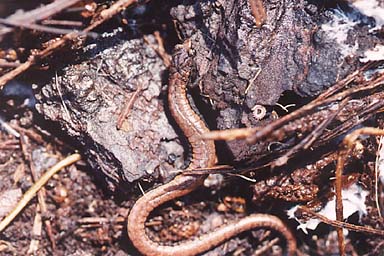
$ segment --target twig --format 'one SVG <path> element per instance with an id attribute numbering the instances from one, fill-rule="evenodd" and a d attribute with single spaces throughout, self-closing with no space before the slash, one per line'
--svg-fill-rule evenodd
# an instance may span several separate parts
<path id="1" fill-rule="evenodd" d="M 163 60 L 165 65 L 167 68 L 171 66 L 171 61 L 172 63 L 171 57 L 166 51 L 164 46 L 164 42 L 162 37 L 161 36 L 159 31 L 155 31 L 154 34 L 155 37 L 158 44 L 158 49 L 160 56 Z"/>
<path id="2" fill-rule="evenodd" d="M 363 232 L 384 236 L 384 230 L 375 229 L 370 227 L 360 226 L 336 220 L 331 220 L 326 217 L 311 210 L 304 206 L 299 206 L 298 209 L 307 213 L 317 218 L 323 222 L 329 225 L 339 228 L 344 228 L 357 232 Z"/>
<path id="3" fill-rule="evenodd" d="M 316 101 L 320 101 L 324 99 L 333 95 L 349 84 L 354 81 L 365 71 L 371 67 L 374 63 L 372 62 L 370 63 L 368 63 L 359 69 L 345 77 L 345 78 L 339 81 L 334 85 L 329 88 L 322 93 L 321 94 L 321 95 L 316 98 Z"/>
<path id="4" fill-rule="evenodd" d="M 38 177 L 34 163 L 33 164 L 32 154 L 28 148 L 29 143 L 27 142 L 29 141 L 25 134 L 21 133 L 20 139 L 20 143 L 25 159 L 29 164 L 30 169 L 33 180 L 35 182 L 37 181 L 39 177 Z M 38 206 L 40 212 L 44 215 L 48 212 L 47 207 L 45 200 L 46 196 L 46 192 L 44 187 L 42 187 L 37 193 L 38 201 L 39 205 Z M 45 219 L 44 222 L 46 229 L 47 234 L 52 246 L 52 252 L 55 253 L 56 249 L 56 244 L 55 242 L 53 233 L 51 223 L 49 219 Z M 37 213 L 35 218 L 39 218 L 38 214 L 40 214 L 41 213 Z M 31 251 L 33 247 L 34 246 L 31 246 Z M 32 241 L 30 245 L 33 245 Z M 38 223 L 35 224 L 38 225 Z"/>
<path id="5" fill-rule="evenodd" d="M 9 81 L 13 79 L 28 69 L 35 64 L 40 60 L 52 54 L 54 51 L 63 47 L 70 41 L 74 40 L 79 35 L 76 33 L 71 33 L 67 34 L 58 40 L 51 40 L 46 43 L 48 47 L 34 54 L 30 55 L 27 61 L 21 64 L 16 68 L 7 73 L 0 77 L 0 90 Z M 107 9 L 102 11 L 93 23 L 83 30 L 82 32 L 87 33 L 92 30 L 124 9 L 133 4 L 137 3 L 138 0 L 120 0 L 112 5 Z M 62 0 L 65 1 L 70 1 L 68 0 Z M 79 1 L 77 0 L 71 0 L 74 1 Z"/>
<path id="6" fill-rule="evenodd" d="M 348 98 L 345 98 L 339 105 L 337 110 L 332 113 L 321 122 L 312 132 L 282 156 L 273 162 L 272 166 L 281 166 L 287 163 L 287 162 L 291 156 L 297 152 L 302 148 L 304 149 L 304 150 L 309 148 L 313 143 L 321 134 L 324 129 L 331 123 L 337 115 L 344 107 L 347 104 Z"/>
<path id="7" fill-rule="evenodd" d="M 125 105 L 123 109 L 118 118 L 116 127 L 119 131 L 121 129 L 123 124 L 129 113 L 133 105 L 142 89 L 141 83 L 136 90 L 132 95 L 129 100 Z"/>
<path id="8" fill-rule="evenodd" d="M 41 23 L 41 24 L 46 25 L 50 25 L 67 26 L 76 27 L 80 27 L 84 25 L 83 22 L 79 21 L 63 20 L 59 20 L 50 19 L 46 20 L 43 20 Z"/>
<path id="9" fill-rule="evenodd" d="M 56 34 L 65 34 L 73 32 L 78 34 L 79 36 L 82 35 L 89 36 L 94 38 L 98 37 L 96 33 L 90 32 L 75 31 L 72 29 L 66 29 L 50 27 L 36 24 L 26 23 L 18 21 L 14 21 L 0 18 L 0 23 L 9 26 L 24 28 L 32 30 L 34 30 Z"/>
<path id="10" fill-rule="evenodd" d="M 247 95 L 249 90 L 250 90 L 250 89 L 254 84 L 255 81 L 260 74 L 262 70 L 261 68 L 258 68 L 253 78 L 250 80 L 249 81 L 248 85 L 245 90 L 244 94 Z"/>
<path id="11" fill-rule="evenodd" d="M 344 167 L 346 156 L 350 153 L 351 149 L 351 148 L 346 149 L 348 150 L 341 150 L 339 154 L 336 167 L 335 178 L 336 178 L 335 182 L 336 204 L 336 220 L 341 222 L 343 219 L 343 213 L 342 192 L 342 171 Z M 345 242 L 343 233 L 343 229 L 341 227 L 337 227 L 337 232 L 339 248 L 339 252 L 340 256 L 345 256 Z"/>
<path id="12" fill-rule="evenodd" d="M 201 139 L 208 140 L 227 140 L 227 141 L 239 139 L 244 139 L 250 136 L 256 132 L 254 131 L 260 130 L 260 128 L 239 128 L 237 129 L 232 129 L 224 130 L 212 131 L 205 133 L 200 136 Z"/>
<path id="13" fill-rule="evenodd" d="M 253 144 L 257 141 L 263 138 L 280 128 L 286 124 L 291 121 L 299 118 L 318 107 L 326 105 L 335 102 L 340 101 L 354 94 L 365 91 L 371 90 L 383 84 L 384 78 L 384 74 L 382 74 L 374 79 L 366 82 L 358 86 L 353 87 L 345 90 L 326 98 L 324 98 L 332 93 L 330 92 L 336 91 L 340 87 L 339 83 L 333 86 L 334 90 L 327 90 L 316 99 L 293 112 L 287 115 L 280 118 L 261 129 L 251 136 L 246 139 L 248 143 Z M 352 77 L 348 76 L 348 79 L 342 80 L 346 83 L 349 83 L 357 78 L 357 76 L 365 69 L 360 69 L 359 72 L 354 72 Z"/>
<path id="14" fill-rule="evenodd" d="M 44 138 L 38 133 L 36 132 L 32 129 L 26 129 L 17 125 L 13 124 L 9 126 L 16 131 L 19 135 L 21 133 L 31 139 L 40 144 L 44 144 L 45 142 Z"/>
<path id="15" fill-rule="evenodd" d="M 376 96 L 375 93 L 367 97 L 372 98 L 376 98 L 380 100 L 374 101 L 372 101 L 372 103 L 366 106 L 359 112 L 358 112 L 353 116 L 338 126 L 334 128 L 330 131 L 322 135 L 320 139 L 316 143 L 321 144 L 334 138 L 356 126 L 364 122 L 370 118 L 376 113 L 380 111 L 380 110 L 384 105 L 384 101 L 380 99 L 384 98 L 384 92 Z"/>
<path id="16" fill-rule="evenodd" d="M 192 175 L 190 176 L 199 175 L 218 174 L 230 173 L 239 172 L 239 170 L 234 169 L 234 167 L 227 165 L 216 165 L 216 166 L 205 168 L 188 169 L 182 170 L 171 171 L 170 174 L 175 175 L 181 174 L 186 175 Z M 248 169 L 242 169 L 241 171 L 247 172 L 249 170 L 254 170 L 254 168 L 250 168 Z"/>
<path id="17" fill-rule="evenodd" d="M 376 206 L 378 210 L 378 214 L 381 219 L 382 217 L 381 210 L 379 202 L 379 194 L 378 190 L 379 186 L 379 176 L 384 174 L 380 172 L 384 171 L 382 169 L 382 168 L 384 160 L 384 136 L 380 136 L 378 149 L 377 151 L 375 165 L 375 198 Z"/>
<path id="18" fill-rule="evenodd" d="M 66 104 L 64 100 L 63 94 L 61 90 L 61 85 L 58 80 L 58 76 L 56 71 L 55 74 L 55 83 L 54 83 L 57 91 L 60 98 L 61 103 L 63 107 L 65 115 L 66 115 L 66 119 L 71 123 L 73 123 L 72 119 Z"/>
<path id="19" fill-rule="evenodd" d="M 28 21 L 32 23 L 42 20 L 46 19 L 75 4 L 81 1 L 82 0 L 57 0 L 51 3 L 21 14 L 13 15 L 8 18 L 14 21 Z"/>
<path id="20" fill-rule="evenodd" d="M 51 16 L 58 13 L 67 8 L 81 1 L 82 0 L 56 0 L 56 1 L 36 9 L 20 14 L 15 14 L 7 18 L 8 21 L 13 22 L 20 22 L 26 24 L 32 24 L 38 21 L 43 20 L 50 17 Z M 1 34 L 3 34 L 3 35 L 12 31 L 12 28 L 2 28 Z"/>
<path id="21" fill-rule="evenodd" d="M 278 238 L 274 238 L 261 248 L 256 250 L 255 251 L 253 255 L 255 256 L 264 255 L 266 254 L 268 250 L 272 248 L 275 244 L 276 244 L 281 240 Z"/>
<path id="22" fill-rule="evenodd" d="M 126 8 L 131 5 L 135 4 L 139 2 L 139 0 L 119 0 L 112 5 L 107 9 L 103 10 L 92 24 L 83 31 L 87 32 L 92 30 L 101 24 Z M 146 0 L 140 3 L 144 4 L 150 0 Z"/>
<path id="23" fill-rule="evenodd" d="M 138 182 L 138 186 L 143 196 L 144 194 L 145 196 L 145 192 L 140 183 L 141 182 Z"/>
<path id="24" fill-rule="evenodd" d="M 365 134 L 369 135 L 380 136 L 384 135 L 384 130 L 376 128 L 370 127 L 366 127 L 354 131 L 346 136 L 343 141 L 344 148 L 340 152 L 338 158 L 335 174 L 336 179 L 335 183 L 336 201 L 336 218 L 339 222 L 343 220 L 343 214 L 342 193 L 342 174 L 345 163 L 347 157 L 353 149 L 354 144 L 360 135 Z M 338 227 L 337 230 L 339 246 L 340 255 L 345 256 L 345 245 L 343 232 L 342 227 Z"/>
<path id="25" fill-rule="evenodd" d="M 38 249 L 39 245 L 39 241 L 38 238 L 41 237 L 42 231 L 42 218 L 40 210 L 40 205 L 37 205 L 36 210 L 36 212 L 33 224 L 32 231 L 32 237 L 28 251 L 27 250 L 27 255 L 33 255 L 37 254 Z"/>
<path id="26" fill-rule="evenodd" d="M 15 62 L 9 62 L 4 60 L 0 60 L 0 68 L 14 68 L 19 66 L 20 64 L 21 63 Z"/>
<path id="27" fill-rule="evenodd" d="M 18 149 L 20 148 L 19 143 L 19 141 L 14 139 L 10 139 L 0 143 L 0 150 L 5 150 Z"/>
<path id="28" fill-rule="evenodd" d="M 274 121 L 263 127 L 245 128 L 232 129 L 219 131 L 214 131 L 201 135 L 201 139 L 220 140 L 224 140 L 245 139 L 249 144 L 253 144 L 260 140 L 277 131 L 286 125 L 304 116 L 310 112 L 314 112 L 318 108 L 337 102 L 343 101 L 347 98 L 351 98 L 355 94 L 376 89 L 378 87 L 383 85 L 384 81 L 384 72 L 375 78 L 340 92 L 340 90 L 350 83 L 358 79 L 358 77 L 372 64 L 367 65 L 340 81 L 320 95 L 317 99 L 286 115 Z M 380 92 L 367 97 L 372 100 L 368 108 L 361 111 L 358 122 L 350 119 L 342 123 L 341 125 L 325 135 L 328 137 L 335 135 L 335 129 L 345 130 L 354 126 L 367 118 L 375 112 L 379 111 L 384 105 L 384 101 L 380 100 L 382 92 Z M 324 137 L 319 140 L 324 141 Z"/>
<path id="29" fill-rule="evenodd" d="M 81 159 L 80 154 L 76 153 L 67 157 L 56 164 L 40 177 L 40 179 L 33 185 L 30 188 L 23 196 L 15 207 L 0 223 L 0 232 L 2 232 L 10 223 L 21 211 L 25 206 L 35 195 L 46 183 L 52 176 L 65 167 L 72 164 Z"/>
<path id="30" fill-rule="evenodd" d="M 149 39 L 145 34 L 143 37 L 144 41 L 152 48 L 163 61 L 164 64 L 168 69 L 171 65 L 171 59 L 170 55 L 166 52 L 164 47 L 164 43 L 158 31 L 156 31 L 155 30 L 154 35 L 158 44 L 158 46 L 153 45 L 149 40 Z"/>
<path id="31" fill-rule="evenodd" d="M 80 225 L 93 224 L 100 225 L 110 223 L 114 224 L 116 223 L 120 223 L 120 224 L 125 222 L 125 218 L 123 217 L 119 217 L 112 219 L 104 217 L 84 217 L 77 221 Z"/>
<path id="32" fill-rule="evenodd" d="M 2 127 L 5 131 L 14 136 L 17 138 L 21 137 L 20 136 L 20 133 L 19 133 L 8 124 L 1 118 L 1 115 L 0 118 L 0 127 Z"/>
<path id="33" fill-rule="evenodd" d="M 31 55 L 26 62 L 23 63 L 19 65 L 19 66 L 12 70 L 0 77 L 0 91 L 4 85 L 8 82 L 13 79 L 17 76 L 25 71 L 35 63 L 36 61 L 35 57 L 32 55 Z"/>

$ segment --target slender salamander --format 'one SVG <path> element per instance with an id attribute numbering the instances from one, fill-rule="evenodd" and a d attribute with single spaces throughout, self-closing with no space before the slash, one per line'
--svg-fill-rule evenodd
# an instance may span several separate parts
<path id="1" fill-rule="evenodd" d="M 160 186 L 146 193 L 134 204 L 128 217 L 127 229 L 129 237 L 133 244 L 142 254 L 150 256 L 180 256 L 195 255 L 206 251 L 218 245 L 241 232 L 255 228 L 263 227 L 276 230 L 281 233 L 287 242 L 287 251 L 289 255 L 293 255 L 296 250 L 296 240 L 290 231 L 280 219 L 272 215 L 264 214 L 253 214 L 211 232 L 203 235 L 192 240 L 169 246 L 160 244 L 151 240 L 146 233 L 145 223 L 149 214 L 160 205 L 164 203 L 187 194 L 191 192 L 201 185 L 206 177 L 205 175 L 197 176 L 191 176 L 180 174 L 168 183 Z M 211 167 L 216 164 L 216 154 L 214 141 L 202 140 L 198 138 L 199 135 L 209 131 L 203 120 L 197 115 L 191 107 L 186 95 L 187 85 L 189 81 L 192 63 L 192 59 L 190 55 L 190 41 L 188 40 L 183 44 L 177 46 L 175 51 L 173 64 L 178 62 L 179 66 L 172 65 L 170 72 L 168 95 L 169 107 L 172 115 L 190 143 L 192 150 L 192 158 L 188 169 Z"/>

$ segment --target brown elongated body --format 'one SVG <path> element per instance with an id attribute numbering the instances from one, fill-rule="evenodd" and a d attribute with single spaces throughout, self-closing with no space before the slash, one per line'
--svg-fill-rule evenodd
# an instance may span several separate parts
<path id="1" fill-rule="evenodd" d="M 280 219 L 274 216 L 266 214 L 257 214 L 251 215 L 209 233 L 196 238 L 192 240 L 169 246 L 160 244 L 152 241 L 145 232 L 145 222 L 148 216 L 155 208 L 164 203 L 187 194 L 191 192 L 201 185 L 206 176 L 191 176 L 180 174 L 171 181 L 148 192 L 135 203 L 128 217 L 128 222 L 127 226 L 129 238 L 137 249 L 144 255 L 153 256 L 180 256 L 195 255 L 206 251 L 218 245 L 232 237 L 244 231 L 259 227 L 264 227 L 276 230 L 282 234 L 287 241 L 289 255 L 293 255 L 296 249 L 296 243 L 292 234 Z M 193 110 L 190 105 L 186 95 L 186 87 L 189 80 L 192 60 L 188 53 L 190 47 L 188 41 L 182 45 L 178 46 L 179 50 L 175 52 L 174 57 L 179 59 L 175 63 L 183 63 L 179 67 L 172 66 L 170 70 L 168 97 L 170 111 L 191 145 L 192 151 L 192 159 L 189 168 L 192 169 L 202 167 L 213 167 L 216 163 L 216 155 L 214 141 L 205 141 L 198 138 L 198 135 L 209 131 L 205 124 Z"/>

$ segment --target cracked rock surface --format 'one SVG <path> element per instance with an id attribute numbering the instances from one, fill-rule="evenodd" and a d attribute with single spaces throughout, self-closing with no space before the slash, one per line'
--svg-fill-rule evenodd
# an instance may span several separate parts
<path id="1" fill-rule="evenodd" d="M 60 123 L 70 136 L 75 137 L 84 147 L 92 167 L 100 169 L 106 175 L 111 186 L 122 181 L 132 182 L 145 175 L 152 174 L 156 171 L 166 172 L 182 165 L 183 148 L 175 140 L 177 136 L 168 119 L 164 110 L 164 98 L 166 93 L 162 83 L 162 75 L 165 67 L 153 49 L 146 46 L 143 40 L 136 39 L 128 41 L 116 40 L 112 46 L 98 52 L 97 46 L 89 46 L 85 53 L 91 57 L 84 62 L 66 67 L 50 84 L 45 85 L 37 95 L 38 103 L 36 107 L 45 117 Z M 118 119 L 123 109 L 136 90 L 141 90 L 120 130 L 116 128 Z"/>

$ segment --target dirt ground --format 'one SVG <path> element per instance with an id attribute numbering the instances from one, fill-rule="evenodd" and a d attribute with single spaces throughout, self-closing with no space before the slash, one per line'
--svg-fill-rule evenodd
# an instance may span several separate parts
<path id="1" fill-rule="evenodd" d="M 343 141 L 346 135 L 364 127 L 384 128 L 384 16 L 384 2 L 371 0 L 362 5 L 360 1 L 261 1 L 267 13 L 260 27 L 248 1 L 145 1 L 141 4 L 122 8 L 106 18 L 101 13 L 111 9 L 112 4 L 129 1 L 77 1 L 46 16 L 48 9 L 41 9 L 43 5 L 58 8 L 60 1 L 37 1 L 0 1 L 0 153 L 0 220 L 7 215 L 30 187 L 52 166 L 74 152 L 80 152 L 82 159 L 55 174 L 0 234 L 0 255 L 140 255 L 127 236 L 127 216 L 135 201 L 147 191 L 172 179 L 176 170 L 184 170 L 191 158 L 188 142 L 169 111 L 167 92 L 170 65 L 183 65 L 180 60 L 171 60 L 175 45 L 189 39 L 193 50 L 193 70 L 188 86 L 189 100 L 211 130 L 228 130 L 258 127 L 254 130 L 241 130 L 241 139 L 216 141 L 218 168 L 200 170 L 201 175 L 209 175 L 202 187 L 183 197 L 164 204 L 152 213 L 146 223 L 147 233 L 152 240 L 161 244 L 174 245 L 209 232 L 252 213 L 265 213 L 279 217 L 293 233 L 297 242 L 297 255 L 339 255 L 339 242 L 335 219 L 335 179 L 342 182 L 344 218 L 340 220 L 354 225 L 344 229 L 346 255 L 384 255 L 383 231 L 384 197 L 384 156 L 383 137 L 370 134 L 360 136 L 348 152 Z M 279 233 L 266 229 L 255 229 L 236 236 L 201 255 L 285 255 L 286 240 Z M 335 178 L 340 158 L 345 160 L 341 175 Z M 317 213 L 327 218 L 320 225 L 312 213 Z M 88 27 L 101 20 L 100 24 L 89 32 Z M 68 36 L 74 29 L 84 33 Z M 27 13 L 34 10 L 40 11 L 28 18 Z M 29 66 L 22 70 L 23 63 Z"/>

